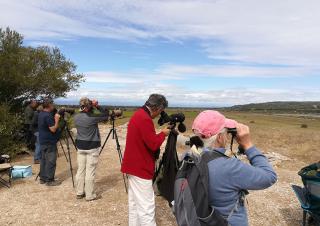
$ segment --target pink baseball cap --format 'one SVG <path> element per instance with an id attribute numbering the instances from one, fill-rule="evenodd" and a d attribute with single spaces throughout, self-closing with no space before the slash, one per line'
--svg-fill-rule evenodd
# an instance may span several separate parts
<path id="1" fill-rule="evenodd" d="M 192 126 L 192 129 L 195 134 L 203 136 L 204 138 L 208 138 L 217 134 L 224 128 L 236 128 L 237 123 L 235 120 L 229 119 L 224 116 L 220 112 L 212 110 L 208 110 L 201 112 L 195 119 Z"/>

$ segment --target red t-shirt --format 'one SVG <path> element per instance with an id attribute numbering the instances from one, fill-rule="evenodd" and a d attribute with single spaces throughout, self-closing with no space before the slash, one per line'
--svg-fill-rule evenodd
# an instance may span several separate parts
<path id="1" fill-rule="evenodd" d="M 130 120 L 128 125 L 126 142 L 126 146 L 122 163 L 121 172 L 135 176 L 145 179 L 152 179 L 154 175 L 155 167 L 155 162 L 154 153 L 158 150 L 165 139 L 165 134 L 163 133 L 156 134 L 153 121 L 147 109 L 143 108 L 139 108 L 134 114 Z"/>

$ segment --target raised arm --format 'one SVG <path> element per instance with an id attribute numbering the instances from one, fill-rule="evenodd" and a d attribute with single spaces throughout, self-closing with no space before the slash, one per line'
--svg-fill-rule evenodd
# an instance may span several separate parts
<path id="1" fill-rule="evenodd" d="M 55 114 L 54 118 L 54 120 L 52 116 L 48 118 L 47 117 L 47 122 L 46 122 L 48 126 L 50 131 L 53 133 L 54 133 L 58 130 L 59 126 L 60 115 L 59 114 Z"/>
<path id="2" fill-rule="evenodd" d="M 277 176 L 275 172 L 265 156 L 254 146 L 251 141 L 249 127 L 242 124 L 238 124 L 237 129 L 237 141 L 242 148 L 244 148 L 246 156 L 250 162 L 250 165 L 242 162 L 240 160 L 234 159 L 232 161 L 232 166 L 231 175 L 230 175 L 233 179 L 234 186 L 239 189 L 243 189 L 254 190 L 263 189 L 269 187 L 276 182 Z"/>
<path id="3" fill-rule="evenodd" d="M 243 162 L 237 159 L 233 159 L 231 165 L 232 163 L 232 169 L 230 175 L 232 179 L 233 185 L 238 189 L 258 190 L 267 188 L 274 184 L 277 180 L 277 176 L 275 172 L 265 156 L 257 149 L 254 147 L 249 148 L 251 149 L 246 150 L 246 154 L 249 161 L 250 161 L 250 165 Z"/>

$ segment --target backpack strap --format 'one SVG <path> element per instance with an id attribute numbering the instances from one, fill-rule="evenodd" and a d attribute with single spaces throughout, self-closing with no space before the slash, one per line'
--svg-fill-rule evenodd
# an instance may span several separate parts
<path id="1" fill-rule="evenodd" d="M 201 157 L 201 162 L 205 164 L 207 164 L 211 161 L 221 157 L 228 158 L 229 158 L 229 157 L 222 153 L 218 151 L 214 150 L 209 150 L 211 151 L 203 151 Z"/>

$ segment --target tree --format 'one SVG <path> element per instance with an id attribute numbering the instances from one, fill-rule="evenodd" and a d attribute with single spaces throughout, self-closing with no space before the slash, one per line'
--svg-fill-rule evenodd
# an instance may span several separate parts
<path id="1" fill-rule="evenodd" d="M 64 56 L 58 48 L 40 47 L 36 48 L 23 46 L 23 36 L 17 32 L 7 28 L 3 31 L 0 27 L 0 118 L 0 154 L 6 153 L 12 156 L 20 151 L 18 139 L 20 136 L 18 132 L 21 124 L 16 110 L 21 109 L 22 101 L 33 98 L 41 98 L 48 97 L 55 98 L 65 96 L 67 92 L 76 89 L 83 80 L 83 75 L 76 72 L 76 65 Z"/>
<path id="2" fill-rule="evenodd" d="M 4 104 L 0 104 L 0 116 L 1 114 L 0 121 L 0 155 L 3 154 L 8 154 L 11 156 L 13 156 L 20 151 L 20 143 L 21 139 L 19 139 L 19 133 L 18 135 L 20 123 L 17 116 L 14 114 L 10 113 L 10 108 Z"/>
<path id="3" fill-rule="evenodd" d="M 32 98 L 39 98 L 48 97 L 52 98 L 63 97 L 70 91 L 76 89 L 83 80 L 83 75 L 76 72 L 76 65 L 63 55 L 58 48 L 45 47 L 45 46 L 36 48 L 23 46 L 23 36 L 7 27 L 6 30 L 0 29 L 0 103 L 6 103 L 9 105 L 21 104 L 25 100 Z"/>

